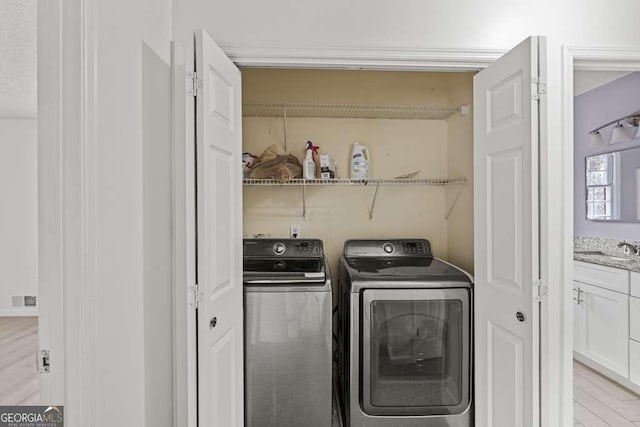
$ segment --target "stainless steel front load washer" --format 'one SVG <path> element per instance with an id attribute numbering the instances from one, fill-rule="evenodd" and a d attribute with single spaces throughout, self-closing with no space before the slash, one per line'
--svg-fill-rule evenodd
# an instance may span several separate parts
<path id="1" fill-rule="evenodd" d="M 332 412 L 332 337 L 331 327 L 332 301 L 330 271 L 323 254 L 322 241 L 314 239 L 246 239 L 244 243 L 245 364 L 245 425 L 252 427 L 314 426 L 323 427 L 331 426 Z"/>
<path id="2" fill-rule="evenodd" d="M 346 423 L 353 427 L 405 427 L 409 426 L 434 427 L 467 427 L 473 425 L 472 360 L 472 278 L 465 272 L 432 256 L 429 241 L 420 239 L 390 239 L 386 240 L 351 240 L 346 242 L 339 266 L 338 373 L 339 391 Z"/>

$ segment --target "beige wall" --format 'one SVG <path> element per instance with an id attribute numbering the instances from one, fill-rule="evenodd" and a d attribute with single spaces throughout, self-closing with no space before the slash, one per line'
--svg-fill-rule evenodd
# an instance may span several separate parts
<path id="1" fill-rule="evenodd" d="M 446 201 L 447 207 L 454 206 L 448 219 L 447 224 L 448 253 L 449 261 L 472 273 L 474 272 L 473 195 L 473 110 L 470 115 L 463 116 L 457 113 L 448 119 L 448 157 L 447 162 L 449 176 L 465 176 L 470 179 L 461 189 L 457 186 L 451 186 L 446 189 Z M 473 85 L 472 75 L 466 74 L 452 74 L 449 82 L 449 99 L 451 103 L 473 105 Z M 453 205 L 457 196 L 457 202 Z"/>
<path id="2" fill-rule="evenodd" d="M 458 257 L 451 257 L 449 234 L 452 228 L 461 228 L 454 232 L 457 238 L 466 238 L 473 255 L 472 234 L 472 215 L 457 215 L 450 227 L 444 219 L 450 190 L 427 186 L 405 187 L 380 187 L 373 218 L 369 220 L 368 212 L 375 188 L 359 187 L 321 187 L 307 188 L 307 218 L 302 218 L 302 189 L 298 187 L 244 187 L 244 233 L 246 237 L 258 234 L 276 237 L 288 237 L 290 224 L 300 224 L 302 237 L 317 237 L 323 239 L 328 257 L 334 267 L 341 253 L 343 242 L 348 238 L 419 237 L 430 239 L 436 256 L 464 261 L 468 270 L 473 265 L 468 253 Z M 453 162 L 450 157 L 470 152 L 471 135 L 460 137 L 467 129 L 455 131 L 457 141 L 453 153 L 448 145 L 452 126 L 445 121 L 418 120 L 288 119 L 288 149 L 302 159 L 305 140 L 310 139 L 337 162 L 339 177 L 348 177 L 350 152 L 355 141 L 368 145 L 371 152 L 371 177 L 392 177 L 418 170 L 422 171 L 421 177 L 445 177 Z M 470 74 L 376 72 L 372 71 L 270 70 L 246 69 L 243 73 L 243 101 L 289 102 L 398 104 L 448 104 L 450 80 L 455 76 L 456 82 L 470 79 Z M 244 118 L 243 123 L 244 150 L 258 155 L 268 146 L 275 143 L 284 144 L 282 119 L 262 118 Z M 465 163 L 455 170 L 460 174 L 471 177 L 472 169 Z M 465 203 L 459 203 L 454 212 L 473 201 L 467 190 L 462 198 L 471 198 Z M 470 84 L 465 84 L 464 90 L 471 90 Z M 455 248 L 464 246 L 453 241 Z"/>

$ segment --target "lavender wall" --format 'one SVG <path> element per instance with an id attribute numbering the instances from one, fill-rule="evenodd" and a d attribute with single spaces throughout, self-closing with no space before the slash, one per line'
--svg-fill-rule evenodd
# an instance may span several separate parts
<path id="1" fill-rule="evenodd" d="M 574 102 L 574 213 L 574 230 L 576 236 L 603 237 L 624 240 L 640 240 L 640 223 L 596 222 L 586 220 L 585 203 L 585 158 L 592 155 L 638 147 L 640 147 L 640 139 L 634 139 L 628 142 L 617 144 L 594 150 L 589 148 L 589 131 L 607 122 L 628 114 L 640 111 L 640 72 L 635 72 L 612 82 L 575 97 Z M 608 128 L 603 133 L 605 142 L 609 141 L 612 131 Z"/>

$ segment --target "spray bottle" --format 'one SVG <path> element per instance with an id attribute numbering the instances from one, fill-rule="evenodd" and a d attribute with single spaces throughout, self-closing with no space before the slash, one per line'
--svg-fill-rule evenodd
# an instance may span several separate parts
<path id="1" fill-rule="evenodd" d="M 303 178 L 306 180 L 311 180 L 315 179 L 316 166 L 313 157 L 313 151 L 314 147 L 312 141 L 306 141 L 306 154 L 305 158 L 303 162 Z"/>

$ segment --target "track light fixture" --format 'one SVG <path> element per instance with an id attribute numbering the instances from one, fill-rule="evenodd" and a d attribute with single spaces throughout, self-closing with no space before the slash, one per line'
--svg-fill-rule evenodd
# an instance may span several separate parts
<path id="1" fill-rule="evenodd" d="M 612 130 L 611 138 L 608 144 L 614 144 L 628 141 L 634 138 L 640 138 L 640 112 L 637 112 L 630 115 L 622 117 L 604 124 L 599 127 L 594 129 L 589 132 L 590 137 L 589 146 L 593 148 L 602 147 L 606 146 L 602 135 L 601 130 L 615 124 L 615 126 Z M 631 128 L 634 131 L 630 132 Z"/>
<path id="2" fill-rule="evenodd" d="M 598 131 L 594 131 L 589 133 L 590 137 L 589 147 L 592 148 L 601 148 L 606 146 L 602 134 Z"/>
<path id="3" fill-rule="evenodd" d="M 609 144 L 615 144 L 628 141 L 630 140 L 630 137 L 625 126 L 619 122 L 618 122 L 612 131 L 611 138 Z"/>

